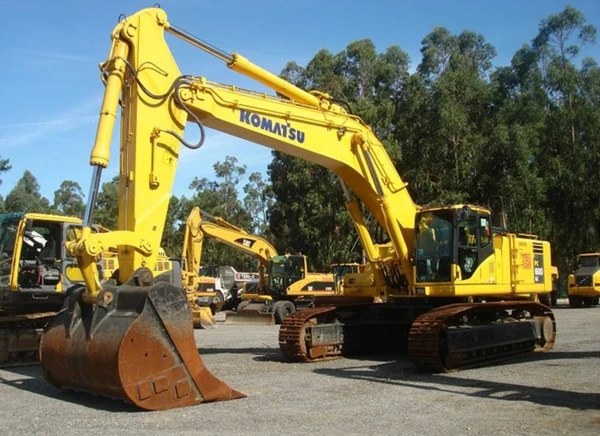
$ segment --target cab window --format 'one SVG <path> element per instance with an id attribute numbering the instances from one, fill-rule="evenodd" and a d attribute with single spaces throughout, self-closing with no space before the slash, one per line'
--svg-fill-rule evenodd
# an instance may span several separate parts
<path id="1" fill-rule="evenodd" d="M 486 247 L 491 241 L 491 233 L 490 220 L 488 216 L 479 216 L 480 232 L 480 247 Z"/>

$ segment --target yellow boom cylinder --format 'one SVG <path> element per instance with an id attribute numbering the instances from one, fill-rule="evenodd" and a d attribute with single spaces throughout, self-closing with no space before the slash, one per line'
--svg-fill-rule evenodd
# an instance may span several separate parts
<path id="1" fill-rule="evenodd" d="M 94 146 L 91 153 L 90 160 L 90 164 L 107 168 L 110 158 L 110 146 L 117 114 L 117 112 L 125 71 L 125 63 L 124 61 L 127 57 L 129 48 L 124 41 L 117 40 L 114 46 L 111 58 L 104 96 Z"/>

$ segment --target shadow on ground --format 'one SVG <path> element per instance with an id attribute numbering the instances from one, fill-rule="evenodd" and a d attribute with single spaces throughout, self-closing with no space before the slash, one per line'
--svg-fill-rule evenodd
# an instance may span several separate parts
<path id="1" fill-rule="evenodd" d="M 289 362 L 281 353 L 278 347 L 276 348 L 267 347 L 261 348 L 254 347 L 250 348 L 201 348 L 203 347 L 197 349 L 201 356 L 205 355 L 222 354 L 254 355 L 253 360 L 261 362 Z"/>
<path id="2" fill-rule="evenodd" d="M 319 368 L 314 370 L 315 373 L 341 378 L 362 380 L 418 389 L 435 391 L 480 398 L 490 398 L 503 401 L 525 401 L 545 406 L 552 406 L 578 410 L 600 410 L 600 393 L 582 393 L 546 387 L 538 387 L 459 377 L 448 374 L 427 374 L 417 372 L 408 358 L 398 358 L 400 359 L 367 366 L 338 368 Z M 508 364 L 515 364 L 530 360 L 594 358 L 600 357 L 600 352 L 557 352 L 537 355 L 530 357 L 523 357 Z M 468 377 L 468 371 L 460 374 Z"/>
<path id="3" fill-rule="evenodd" d="M 93 409 L 114 412 L 141 412 L 142 410 L 132 405 L 103 397 L 71 391 L 61 390 L 51 385 L 44 379 L 41 365 L 18 367 L 1 368 L 2 371 L 22 376 L 21 378 L 13 377 L 8 378 L 0 376 L 0 383 L 47 397 Z"/>
<path id="4" fill-rule="evenodd" d="M 544 388 L 482 380 L 477 380 L 454 376 L 450 374 L 426 374 L 417 372 L 408 358 L 403 356 L 393 357 L 386 355 L 355 355 L 345 359 L 346 363 L 365 361 L 365 365 L 313 369 L 314 373 L 347 379 L 353 379 L 383 383 L 413 388 L 439 391 L 480 398 L 490 398 L 506 401 L 528 401 L 536 404 L 580 410 L 600 410 L 600 394 L 575 392 L 551 388 Z M 46 382 L 40 365 L 23 367 L 2 368 L 3 372 L 15 374 L 23 377 L 0 377 L 0 383 L 58 400 L 94 409 L 115 412 L 140 412 L 141 410 L 131 405 L 97 396 L 58 389 Z M 254 361 L 287 362 L 286 358 L 281 354 L 279 348 L 258 347 L 250 348 L 199 348 L 200 355 L 232 354 L 253 355 Z M 549 361 L 590 358 L 600 358 L 600 351 L 574 352 L 554 352 L 527 355 L 503 364 L 504 366 L 533 361 L 545 362 L 540 369 L 553 364 Z M 296 365 L 311 365 L 302 363 Z"/>

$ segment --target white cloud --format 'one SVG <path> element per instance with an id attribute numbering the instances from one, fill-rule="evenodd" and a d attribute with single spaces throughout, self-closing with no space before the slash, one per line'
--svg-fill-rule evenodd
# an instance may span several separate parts
<path id="1" fill-rule="evenodd" d="M 13 52 L 20 58 L 30 59 L 34 59 L 38 61 L 56 61 L 79 62 L 89 63 L 90 62 L 95 62 L 95 59 L 87 56 L 77 54 L 73 54 L 64 52 L 59 52 L 41 51 L 29 49 L 14 49 Z"/>
<path id="2" fill-rule="evenodd" d="M 98 115 L 93 115 L 94 112 L 98 113 L 101 103 L 101 96 L 95 96 L 85 100 L 65 111 L 58 112 L 54 119 L 4 125 L 0 125 L 0 147 L 3 149 L 14 147 L 21 147 L 29 145 L 41 138 L 48 135 L 55 133 L 72 131 L 84 124 L 95 122 L 98 120 Z"/>

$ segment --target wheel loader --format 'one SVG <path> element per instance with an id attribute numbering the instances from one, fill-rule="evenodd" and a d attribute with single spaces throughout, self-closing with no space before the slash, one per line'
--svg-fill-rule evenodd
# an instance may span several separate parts
<path id="1" fill-rule="evenodd" d="M 73 290 L 42 336 L 41 355 L 45 378 L 54 385 L 127 401 L 149 411 L 244 397 L 207 371 L 195 346 L 189 305 L 178 274 L 152 275 L 182 145 L 193 150 L 202 147 L 207 127 L 322 165 L 336 174 L 368 262 L 363 272 L 344 276 L 344 294 L 316 299 L 313 307 L 295 312 L 286 318 L 279 329 L 280 350 L 289 360 L 307 362 L 337 358 L 368 348 L 387 353 L 404 346 L 417 370 L 440 372 L 498 363 L 529 353 L 550 351 L 557 335 L 553 311 L 531 298 L 551 291 L 550 243 L 527 236 L 493 230 L 490 210 L 472 203 L 427 208 L 415 204 L 382 143 L 364 121 L 335 103 L 325 92 L 302 90 L 235 53 L 227 53 L 175 26 L 162 9 L 149 7 L 119 21 L 114 30 L 108 59 L 101 66 L 105 89 L 94 146 L 91 153 L 92 178 L 81 236 L 69 246 L 82 272 L 84 283 Z M 181 73 L 165 39 L 166 32 L 222 60 L 230 68 L 271 89 L 277 96 L 248 90 Z M 109 166 L 111 139 L 120 105 L 119 224 L 115 232 L 92 234 L 94 205 L 103 169 Z M 118 246 L 119 270 L 117 286 L 103 286 L 94 260 L 104 246 Z M 375 245 L 365 223 L 363 212 L 369 211 L 390 239 Z M 200 130 L 200 139 L 192 144 L 182 136 L 187 121 Z M 491 301 L 474 303 L 474 298 Z"/>
<path id="2" fill-rule="evenodd" d="M 600 253 L 594 252 L 592 253 L 582 253 L 577 256 L 577 268 L 568 277 L 568 297 L 570 307 L 574 308 L 585 307 L 593 307 L 598 305 L 600 298 Z"/>

